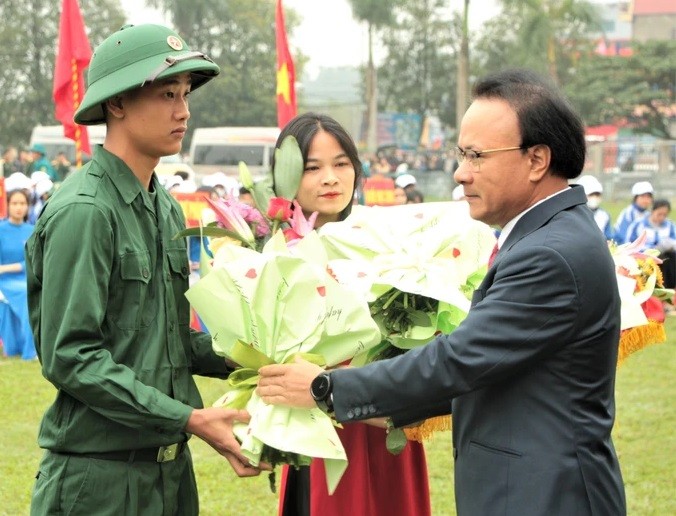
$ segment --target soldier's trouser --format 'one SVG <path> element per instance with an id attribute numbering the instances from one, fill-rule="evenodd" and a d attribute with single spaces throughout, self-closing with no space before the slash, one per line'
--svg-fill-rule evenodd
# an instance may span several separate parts
<path id="1" fill-rule="evenodd" d="M 39 467 L 32 496 L 31 515 L 37 516 L 63 514 L 73 515 L 120 516 L 190 516 L 199 514 L 198 496 L 190 452 L 187 447 L 175 460 L 161 463 L 145 461 L 127 462 L 115 460 L 105 460 L 53 453 L 46 451 Z"/>

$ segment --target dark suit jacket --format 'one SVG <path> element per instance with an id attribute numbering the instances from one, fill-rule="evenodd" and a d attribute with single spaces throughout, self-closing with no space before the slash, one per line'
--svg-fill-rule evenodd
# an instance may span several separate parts
<path id="1" fill-rule="evenodd" d="M 620 327 L 620 304 L 613 263 L 604 239 L 588 209 L 583 189 L 575 186 L 538 205 L 522 217 L 511 232 L 479 289 L 474 294 L 472 307 L 466 319 L 452 334 L 443 336 L 398 358 L 355 369 L 333 371 L 335 412 L 340 422 L 391 415 L 397 426 L 452 410 L 456 501 L 459 516 L 508 515 L 625 515 L 624 490 L 619 465 L 610 435 L 614 419 L 614 386 Z"/>

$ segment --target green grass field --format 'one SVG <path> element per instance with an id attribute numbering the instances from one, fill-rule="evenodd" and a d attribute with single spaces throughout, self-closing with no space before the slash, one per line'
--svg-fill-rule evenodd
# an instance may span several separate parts
<path id="1" fill-rule="evenodd" d="M 619 369 L 616 388 L 617 414 L 614 438 L 624 477 L 629 516 L 676 514 L 676 498 L 672 495 L 676 481 L 676 377 L 676 317 L 669 317 L 666 324 L 668 340 L 665 344 L 652 346 L 630 357 Z M 14 516 L 28 514 L 30 494 L 41 453 L 36 443 L 37 432 L 41 415 L 53 399 L 55 390 L 42 378 L 38 362 L 0 359 L 0 391 L 2 395 L 0 419 L 8 424 L 0 443 L 0 515 Z M 191 441 L 200 493 L 202 513 L 206 516 L 249 515 L 275 515 L 277 497 L 269 491 L 267 478 L 239 479 L 231 471 L 228 463 L 197 438 Z M 454 515 L 453 466 L 449 434 L 439 434 L 426 444 L 434 516 Z M 222 393 L 220 380 L 197 379 L 206 404 L 213 403 Z M 626 203 L 619 202 L 603 204 L 614 219 Z"/>
<path id="2" fill-rule="evenodd" d="M 676 500 L 672 494 L 676 482 L 676 363 L 676 316 L 667 319 L 668 342 L 650 347 L 630 357 L 619 369 L 617 380 L 617 420 L 614 437 L 623 472 L 630 515 L 657 515 L 676 514 Z M 2 397 L 0 420 L 7 422 L 0 443 L 0 514 L 11 516 L 28 514 L 30 494 L 41 453 L 36 444 L 36 436 L 41 415 L 54 396 L 54 388 L 42 378 L 38 362 L 0 359 L 0 390 Z M 193 451 L 201 499 L 202 515 L 276 515 L 276 496 L 269 491 L 267 478 L 239 479 L 231 471 L 226 461 L 197 439 L 193 439 L 190 446 Z M 454 515 L 452 456 L 450 452 L 450 434 L 439 434 L 426 444 L 434 515 Z M 206 404 L 214 401 L 222 394 L 220 380 L 198 379 Z"/>

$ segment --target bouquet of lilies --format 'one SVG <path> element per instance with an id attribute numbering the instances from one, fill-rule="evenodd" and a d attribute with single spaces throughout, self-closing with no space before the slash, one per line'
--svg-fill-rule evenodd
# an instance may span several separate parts
<path id="1" fill-rule="evenodd" d="M 440 333 L 450 334 L 468 314 L 472 294 L 485 276 L 488 259 L 495 242 L 494 232 L 486 225 L 471 219 L 466 203 L 444 202 L 388 207 L 356 207 L 346 221 L 325 224 L 319 232 L 330 259 L 329 266 L 337 280 L 358 292 L 369 302 L 371 313 L 381 332 L 380 344 L 356 357 L 351 365 L 359 365 L 403 353 L 407 350 L 427 343 Z M 421 440 L 437 430 L 450 428 L 450 418 L 444 417 L 427 421 L 417 428 L 405 430 L 409 439 Z"/>
<path id="2" fill-rule="evenodd" d="M 233 431 L 240 441 L 243 454 L 256 466 L 262 461 L 272 464 L 309 465 L 313 457 L 324 458 L 329 493 L 333 492 L 347 465 L 347 457 L 330 417 L 317 408 L 309 410 L 267 405 L 255 393 L 259 368 L 266 364 L 291 362 L 297 355 L 324 367 L 332 367 L 368 350 L 380 341 L 380 333 L 363 298 L 337 282 L 327 271 L 328 257 L 313 227 L 316 214 L 306 220 L 301 208 L 282 197 L 275 198 L 270 195 L 271 188 L 266 184 L 250 187 L 256 201 L 264 206 L 270 233 L 263 244 L 257 242 L 254 229 L 230 203 L 212 203 L 218 224 L 202 228 L 202 233 L 210 236 L 213 261 L 205 275 L 185 294 L 212 336 L 214 351 L 241 366 L 229 376 L 224 395 L 214 406 L 246 409 L 252 415 L 249 424 L 236 424 Z M 292 197 L 298 184 L 289 186 L 284 177 L 294 177 L 299 181 L 302 174 L 302 158 L 296 142 L 292 139 L 277 150 L 275 186 Z M 301 167 L 301 173 L 283 175 L 282 168 L 291 166 Z M 271 486 L 274 491 L 274 473 L 271 477 Z"/>
<path id="3" fill-rule="evenodd" d="M 358 359 L 365 363 L 404 352 L 409 349 L 425 344 L 441 333 L 450 333 L 466 316 L 470 306 L 471 294 L 486 274 L 488 258 L 495 242 L 493 231 L 487 226 L 470 218 L 466 203 L 445 202 L 389 207 L 355 207 L 352 214 L 343 222 L 326 224 L 319 232 L 331 260 L 329 266 L 339 281 L 362 293 L 369 303 L 372 315 L 381 329 L 382 341 L 380 345 Z"/>
<path id="4" fill-rule="evenodd" d="M 618 364 L 632 353 L 652 344 L 666 342 L 666 334 L 663 322 L 650 317 L 647 307 L 653 300 L 659 304 L 663 301 L 672 302 L 675 290 L 663 288 L 663 280 L 659 266 L 662 262 L 658 257 L 659 251 L 655 249 L 644 249 L 646 238 L 645 231 L 638 239 L 633 242 L 618 246 L 613 243 L 609 243 L 611 254 L 615 263 L 618 285 L 621 301 L 621 331 L 618 355 Z"/>

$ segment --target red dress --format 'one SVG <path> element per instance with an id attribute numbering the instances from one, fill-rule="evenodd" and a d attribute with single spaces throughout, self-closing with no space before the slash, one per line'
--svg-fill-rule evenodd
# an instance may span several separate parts
<path id="1" fill-rule="evenodd" d="M 424 449 L 421 443 L 409 441 L 403 452 L 396 456 L 388 452 L 385 443 L 386 430 L 362 423 L 352 423 L 337 431 L 348 457 L 348 466 L 333 495 L 328 495 L 323 460 L 315 459 L 310 467 L 310 516 L 429 516 L 431 512 L 427 469 Z M 285 515 L 283 510 L 287 487 L 288 467 L 282 470 L 279 509 L 280 516 L 297 516 L 288 509 Z M 306 488 L 300 488 L 304 491 L 296 496 L 307 497 Z"/>

